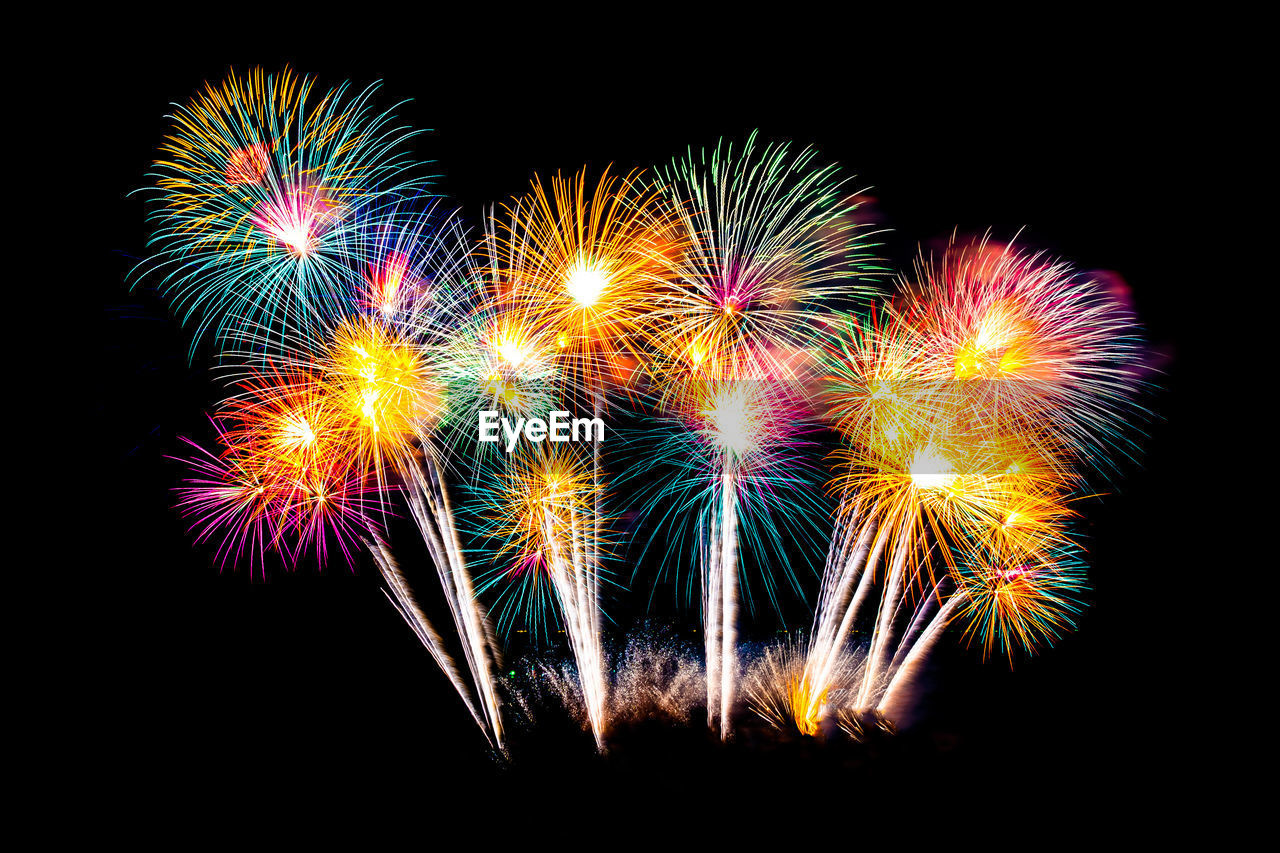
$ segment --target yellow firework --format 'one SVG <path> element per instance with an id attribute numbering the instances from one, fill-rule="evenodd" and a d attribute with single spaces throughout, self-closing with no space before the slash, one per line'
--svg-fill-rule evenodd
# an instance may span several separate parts
<path id="1" fill-rule="evenodd" d="M 548 186 L 536 178 L 529 192 L 508 204 L 490 224 L 489 261 L 500 295 L 542 327 L 550 330 L 571 374 L 596 380 L 619 371 L 618 360 L 637 351 L 639 339 L 647 335 L 655 289 L 676 250 L 673 229 L 653 191 L 645 186 L 636 172 L 621 177 L 606 172 L 593 184 L 584 170 L 571 177 L 555 175 Z"/>
<path id="2" fill-rule="evenodd" d="M 440 415 L 443 399 L 440 389 L 431 376 L 425 359 L 417 347 L 380 320 L 372 317 L 357 317 L 345 321 L 334 330 L 321 361 L 322 370 L 338 406 L 353 423 L 360 449 L 360 456 L 371 463 L 380 476 L 388 463 L 397 465 L 408 460 L 414 452 L 414 442 L 428 431 Z"/>
<path id="3" fill-rule="evenodd" d="M 593 528 L 588 522 L 593 511 L 596 488 L 590 468 L 570 452 L 548 449 L 551 445 L 544 444 L 518 450 L 508 460 L 498 493 L 488 500 L 489 532 L 503 541 L 503 551 L 522 556 L 536 553 L 547 554 L 553 550 L 584 545 Z"/>

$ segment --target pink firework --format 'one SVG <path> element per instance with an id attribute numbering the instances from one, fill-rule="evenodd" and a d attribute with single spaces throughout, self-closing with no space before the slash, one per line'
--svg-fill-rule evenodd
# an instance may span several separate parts
<path id="1" fill-rule="evenodd" d="M 401 302 L 408 281 L 409 259 L 403 252 L 389 251 L 380 261 L 370 263 L 366 277 L 367 290 L 364 296 L 365 306 L 372 311 L 377 311 L 388 315 L 394 313 Z"/>
<path id="2" fill-rule="evenodd" d="M 280 513 L 284 505 L 284 494 L 276 483 L 243 454 L 233 453 L 214 455 L 190 440 L 183 438 L 192 450 L 192 455 L 184 460 L 190 468 L 190 476 L 175 490 L 178 496 L 176 506 L 182 515 L 188 518 L 197 543 L 217 539 L 216 561 L 221 568 L 248 560 L 251 574 L 255 565 L 262 571 L 266 551 L 277 547 L 280 529 Z"/>
<path id="3" fill-rule="evenodd" d="M 295 189 L 287 189 L 277 194 L 275 199 L 257 204 L 250 218 L 255 226 L 275 238 L 295 257 L 307 257 L 314 251 L 316 239 L 321 235 L 336 212 L 318 188 L 303 187 Z"/>

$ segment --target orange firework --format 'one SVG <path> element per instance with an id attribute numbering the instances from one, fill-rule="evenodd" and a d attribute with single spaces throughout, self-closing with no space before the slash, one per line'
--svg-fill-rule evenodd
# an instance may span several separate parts
<path id="1" fill-rule="evenodd" d="M 274 365 L 240 384 L 241 393 L 228 402 L 219 419 L 229 425 L 224 436 L 228 443 L 244 448 L 264 471 L 280 472 L 281 476 L 302 476 L 311 469 L 354 457 L 356 448 L 351 430 L 351 423 L 325 388 L 320 374 L 310 370 Z"/>
<path id="2" fill-rule="evenodd" d="M 504 208 L 505 216 L 491 224 L 490 260 L 501 295 L 542 326 L 550 329 L 571 373 L 595 383 L 607 375 L 617 377 L 620 356 L 638 351 L 638 339 L 647 335 L 656 284 L 661 281 L 673 247 L 674 232 L 654 191 L 643 183 L 637 171 L 620 178 L 607 170 L 593 186 L 584 170 L 571 177 L 553 176 L 549 189 L 537 178 L 529 192 Z"/>
<path id="3" fill-rule="evenodd" d="M 1075 616 L 1083 609 L 1078 597 L 1084 586 L 1082 568 L 1072 546 L 1061 547 L 997 559 L 975 555 L 958 569 L 958 599 L 964 603 L 957 615 L 967 622 L 962 636 L 965 641 L 980 640 L 984 657 L 990 657 L 997 646 L 1011 661 L 1016 648 L 1033 651 L 1050 644 L 1074 627 Z"/>

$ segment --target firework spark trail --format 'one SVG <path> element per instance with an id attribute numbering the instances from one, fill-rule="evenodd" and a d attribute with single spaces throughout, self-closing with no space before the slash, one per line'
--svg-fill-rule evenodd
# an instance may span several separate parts
<path id="1" fill-rule="evenodd" d="M 738 675 L 737 642 L 737 487 L 734 475 L 734 462 L 732 454 L 725 454 L 721 483 L 722 503 L 720 533 L 722 556 L 720 567 L 722 598 L 718 631 L 721 637 L 722 649 L 719 662 L 720 688 L 719 693 L 721 738 L 726 739 L 730 730 L 730 721 Z"/>
<path id="2" fill-rule="evenodd" d="M 482 607 L 475 595 L 471 579 L 458 539 L 452 512 L 439 470 L 428 452 L 422 467 L 410 466 L 406 492 L 413 518 L 430 552 L 459 637 L 462 642 L 465 658 L 483 707 L 488 729 L 499 749 L 503 744 L 503 730 L 494 678 L 494 670 L 500 666 L 496 645 Z"/>
<path id="3" fill-rule="evenodd" d="M 382 488 L 388 488 L 393 479 L 401 484 L 417 527 L 429 551 L 462 648 L 469 673 L 483 708 L 487 735 L 500 749 L 504 740 L 493 671 L 498 659 L 483 610 L 475 595 L 457 534 L 452 511 L 430 436 L 443 409 L 434 367 L 420 346 L 402 334 L 380 305 L 376 313 L 357 321 L 344 321 L 337 329 L 323 362 L 336 383 L 337 393 L 359 428 L 354 432 L 360 447 L 359 456 L 373 471 Z"/>
<path id="4" fill-rule="evenodd" d="M 805 708 L 804 721 L 816 721 L 819 717 L 818 704 L 829 688 L 843 646 L 871 586 L 869 581 L 873 576 L 886 540 L 873 523 L 861 524 L 850 554 L 845 558 L 847 550 L 844 544 L 850 538 L 838 529 L 832 543 L 841 543 L 839 547 L 834 546 L 823 574 L 823 587 L 816 607 L 805 668 L 805 684 L 812 686 L 813 691 Z"/>
<path id="5" fill-rule="evenodd" d="M 414 632 L 458 693 L 477 725 L 488 740 L 490 736 L 484 720 L 476 708 L 469 689 L 461 677 L 452 659 L 445 650 L 442 640 L 419 607 L 393 556 L 381 540 L 375 540 L 369 544 L 369 550 L 391 591 L 387 596 L 392 605 Z"/>
<path id="6" fill-rule="evenodd" d="M 550 547 L 549 569 L 552 582 L 556 590 L 571 649 L 576 663 L 586 711 L 597 749 L 604 750 L 606 686 L 604 682 L 603 657 L 598 628 L 598 607 L 589 590 L 588 572 L 583 565 L 581 542 L 577 532 L 576 511 L 570 507 L 569 544 L 564 543 L 561 528 L 565 525 L 556 517 L 552 508 L 545 509 L 544 534 Z M 565 549 L 572 555 L 566 560 Z"/>
<path id="7" fill-rule="evenodd" d="M 885 662 L 886 648 L 892 640 L 894 626 L 904 582 L 903 576 L 910 549 L 898 546 L 892 560 L 886 584 L 883 592 L 875 630 L 871 644 L 866 673 L 857 701 L 856 710 L 864 710 L 877 694 L 885 673 Z"/>
<path id="8" fill-rule="evenodd" d="M 712 513 L 708 523 L 699 526 L 699 538 L 704 544 L 704 556 L 702 561 L 703 627 L 706 661 L 706 694 L 708 727 L 713 729 L 718 720 L 720 704 L 722 647 L 723 639 L 721 631 L 722 621 L 720 614 L 722 605 L 722 563 L 723 551 L 720 533 L 720 514 Z"/>
<path id="9" fill-rule="evenodd" d="M 922 635 L 929 630 L 943 596 L 940 591 L 942 583 L 935 585 L 924 594 L 898 644 L 893 657 L 886 669 L 886 684 L 892 682 L 904 661 Z M 946 609 L 944 604 L 941 609 Z"/>
<path id="10" fill-rule="evenodd" d="M 860 652 L 841 649 L 831 665 L 831 672 L 822 690 L 817 690 L 809 679 L 809 658 L 805 644 L 788 642 L 780 646 L 769 647 L 747 666 L 743 679 L 743 691 L 748 708 L 778 730 L 786 730 L 794 726 L 804 735 L 818 735 L 832 708 L 843 709 L 848 703 L 845 696 L 861 682 L 865 661 Z"/>
<path id="11" fill-rule="evenodd" d="M 489 220 L 484 248 L 498 300 L 531 328 L 545 330 L 556 345 L 557 378 L 575 404 L 587 407 L 601 424 L 607 411 L 607 388 L 621 380 L 623 358 L 636 349 L 634 338 L 644 338 L 651 312 L 647 304 L 656 277 L 654 270 L 670 241 L 669 228 L 653 203 L 656 193 L 636 172 L 620 177 L 605 169 L 597 182 L 589 182 L 586 169 L 572 176 L 556 175 L 546 184 L 536 177 L 530 189 Z M 605 513 L 603 448 L 597 439 L 590 455 L 590 506 L 572 508 L 560 522 L 572 529 L 567 543 L 561 530 L 553 543 L 558 562 L 551 572 L 565 617 L 576 639 L 571 638 L 596 743 L 603 745 L 604 685 L 600 604 Z"/>
<path id="12" fill-rule="evenodd" d="M 907 652 L 900 660 L 891 665 L 888 683 L 876 707 L 877 714 L 888 719 L 898 719 L 903 713 L 897 701 L 902 693 L 908 689 L 917 675 L 920 666 L 945 628 L 949 625 L 956 612 L 965 602 L 961 596 L 950 596 L 918 635 L 912 635 L 903 641 L 902 649 Z"/>
<path id="13" fill-rule="evenodd" d="M 775 554 L 798 594 L 802 590 L 793 569 L 803 567 L 787 557 L 786 541 L 808 535 L 816 519 L 824 518 L 828 510 L 815 496 L 816 472 L 808 461 L 800 401 L 795 389 L 770 380 L 688 381 L 679 401 L 681 408 L 667 417 L 657 443 L 641 442 L 645 458 L 674 463 L 677 473 L 654 478 L 641 489 L 644 513 L 660 512 L 659 530 L 648 542 L 668 541 L 668 561 L 679 569 L 686 544 L 693 559 L 687 589 L 699 588 L 707 681 L 708 728 L 729 737 L 742 673 L 737 651 L 739 610 L 752 605 L 748 583 L 743 571 L 744 558 L 762 561 Z M 777 607 L 777 593 L 766 569 L 763 580 L 771 602 Z M 661 525 L 674 527 L 671 540 L 660 534 Z"/>

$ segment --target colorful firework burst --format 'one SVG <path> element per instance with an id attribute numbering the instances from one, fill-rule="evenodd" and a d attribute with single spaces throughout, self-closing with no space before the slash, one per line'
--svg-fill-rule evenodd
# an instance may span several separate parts
<path id="1" fill-rule="evenodd" d="M 242 75 L 232 71 L 221 84 L 210 84 L 172 114 L 174 125 L 154 169 L 152 259 L 144 268 L 155 273 L 184 322 L 195 318 L 198 324 L 193 346 L 208 332 L 220 339 L 245 323 L 281 332 L 330 317 L 346 308 L 352 273 L 364 254 L 364 216 L 380 205 L 421 193 L 423 182 L 407 177 L 411 163 L 401 148 L 413 133 L 397 126 L 391 111 L 379 112 L 371 104 L 377 85 L 351 95 L 346 83 L 326 93 L 317 91 L 314 80 L 286 70 L 273 75 L 256 69 Z"/>

